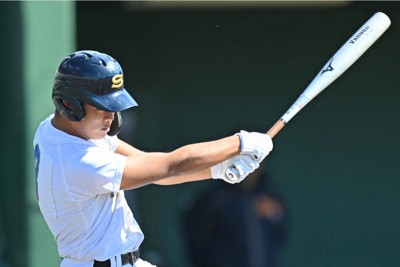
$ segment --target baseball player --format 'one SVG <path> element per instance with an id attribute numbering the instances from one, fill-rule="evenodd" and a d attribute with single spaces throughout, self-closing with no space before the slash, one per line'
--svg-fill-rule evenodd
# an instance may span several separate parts
<path id="1" fill-rule="evenodd" d="M 144 267 L 153 265 L 141 259 L 138 252 L 144 236 L 124 198 L 124 190 L 132 189 L 151 184 L 170 185 L 212 178 L 221 179 L 229 183 L 238 183 L 255 170 L 273 148 L 271 138 L 264 134 L 244 131 L 218 140 L 186 145 L 168 153 L 149 153 L 138 150 L 117 137 L 122 122 L 120 112 L 138 105 L 125 89 L 123 72 L 118 62 L 107 54 L 86 50 L 73 53 L 64 58 L 56 71 L 52 93 L 55 111 L 39 125 L 33 141 L 35 155 L 38 203 L 45 220 L 56 240 L 59 254 L 62 258 L 61 267 L 112 267 L 129 266 Z"/>

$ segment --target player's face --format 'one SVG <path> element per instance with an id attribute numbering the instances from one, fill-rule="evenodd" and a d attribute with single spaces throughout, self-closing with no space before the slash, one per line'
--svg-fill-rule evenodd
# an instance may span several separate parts
<path id="1" fill-rule="evenodd" d="M 109 112 L 98 109 L 88 104 L 84 104 L 85 116 L 83 120 L 79 122 L 79 129 L 81 137 L 88 139 L 99 139 L 104 138 L 109 131 L 112 122 L 114 118 L 114 112 Z"/>

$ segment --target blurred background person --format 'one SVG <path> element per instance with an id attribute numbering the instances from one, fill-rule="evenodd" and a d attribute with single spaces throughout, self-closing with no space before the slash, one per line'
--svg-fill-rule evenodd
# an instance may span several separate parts
<path id="1" fill-rule="evenodd" d="M 260 167 L 243 182 L 236 185 L 221 183 L 212 189 L 200 195 L 185 212 L 184 223 L 190 260 L 193 266 L 198 267 L 210 266 L 215 267 L 265 267 L 278 266 L 277 260 L 286 236 L 287 216 L 285 208 L 282 201 L 278 195 L 272 188 L 271 182 L 263 167 Z"/>

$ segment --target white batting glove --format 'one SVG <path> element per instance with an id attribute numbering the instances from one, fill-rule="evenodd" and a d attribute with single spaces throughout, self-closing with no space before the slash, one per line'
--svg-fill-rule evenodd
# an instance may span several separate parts
<path id="1" fill-rule="evenodd" d="M 245 179 L 252 172 L 259 167 L 259 163 L 250 156 L 248 155 L 238 155 L 222 162 L 212 167 L 211 168 L 211 174 L 213 179 L 222 179 L 227 182 L 233 184 L 238 183 Z"/>
<path id="2" fill-rule="evenodd" d="M 243 130 L 236 134 L 240 137 L 241 149 L 241 155 L 245 154 L 246 155 L 250 155 L 255 161 L 259 163 L 269 154 L 273 147 L 272 139 L 266 134 L 254 132 L 249 133 L 249 132 Z"/>

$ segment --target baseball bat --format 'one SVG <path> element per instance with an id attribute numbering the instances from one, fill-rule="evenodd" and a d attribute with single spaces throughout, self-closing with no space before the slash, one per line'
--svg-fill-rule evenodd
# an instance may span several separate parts
<path id="1" fill-rule="evenodd" d="M 358 60 L 363 53 L 370 48 L 375 41 L 389 28 L 391 22 L 388 16 L 381 12 L 377 12 L 363 25 L 361 27 L 333 56 L 324 66 L 317 75 L 299 97 L 286 112 L 269 130 L 267 134 L 272 138 L 304 107 L 315 97 L 325 89 L 350 67 L 354 63 Z"/>

